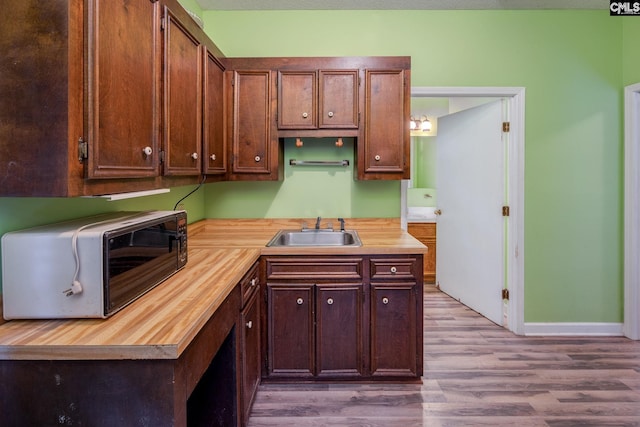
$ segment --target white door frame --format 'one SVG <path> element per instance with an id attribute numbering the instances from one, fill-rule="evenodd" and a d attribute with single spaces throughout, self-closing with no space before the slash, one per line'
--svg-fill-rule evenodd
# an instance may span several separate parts
<path id="1" fill-rule="evenodd" d="M 640 268 L 638 261 L 640 257 L 640 197 L 639 193 L 640 189 L 640 131 L 639 127 L 640 107 L 640 83 L 625 87 L 624 126 L 625 163 L 624 208 L 624 314 L 623 334 L 629 338 L 636 340 L 640 339 Z"/>
<path id="2" fill-rule="evenodd" d="M 506 328 L 519 335 L 524 335 L 524 154 L 525 134 L 524 130 L 525 116 L 525 87 L 411 87 L 411 97 L 435 97 L 439 98 L 460 97 L 487 97 L 506 98 L 510 124 L 508 154 L 507 159 L 507 193 L 510 210 L 510 217 L 507 227 L 506 283 L 509 290 L 509 299 L 506 314 L 505 324 Z M 407 181 L 403 181 L 401 200 L 402 206 L 401 213 L 403 227 L 406 222 L 406 195 Z"/>

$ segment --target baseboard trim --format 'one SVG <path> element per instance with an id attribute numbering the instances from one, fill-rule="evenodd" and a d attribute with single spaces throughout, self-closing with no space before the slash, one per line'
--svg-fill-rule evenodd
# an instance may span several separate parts
<path id="1" fill-rule="evenodd" d="M 524 335 L 529 336 L 623 336 L 623 323 L 538 323 L 530 322 L 524 324 Z"/>

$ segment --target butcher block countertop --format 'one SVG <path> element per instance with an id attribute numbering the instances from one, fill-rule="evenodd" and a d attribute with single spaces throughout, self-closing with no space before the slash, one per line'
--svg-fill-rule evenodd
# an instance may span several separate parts
<path id="1" fill-rule="evenodd" d="M 265 246 L 279 229 L 299 229 L 302 220 L 277 219 L 253 220 L 215 220 L 209 219 L 189 225 L 189 257 L 186 267 L 108 319 L 36 320 L 0 320 L 0 360 L 100 360 L 135 359 L 177 359 L 215 312 L 253 264 L 263 255 L 393 254 L 426 253 L 427 248 L 407 233 L 401 230 L 398 219 L 346 219 L 346 229 L 355 229 L 362 240 L 362 247 L 300 248 L 269 248 Z M 315 226 L 315 219 L 305 219 L 308 228 Z M 338 228 L 339 224 L 334 218 L 333 226 Z"/>

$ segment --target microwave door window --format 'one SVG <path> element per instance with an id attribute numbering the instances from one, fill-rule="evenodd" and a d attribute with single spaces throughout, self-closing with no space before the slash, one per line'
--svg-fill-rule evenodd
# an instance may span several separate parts
<path id="1" fill-rule="evenodd" d="M 175 227 L 168 228 L 166 222 L 157 225 L 115 236 L 108 236 L 108 252 L 106 261 L 108 265 L 108 276 L 105 281 L 105 295 L 106 311 L 111 312 L 122 307 L 159 283 L 176 270 L 177 256 L 177 245 Z"/>

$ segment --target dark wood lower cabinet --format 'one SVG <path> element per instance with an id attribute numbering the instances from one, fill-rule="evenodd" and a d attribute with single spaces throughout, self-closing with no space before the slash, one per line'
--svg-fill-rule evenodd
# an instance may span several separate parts
<path id="1" fill-rule="evenodd" d="M 267 367 L 263 378 L 268 381 L 323 380 L 342 381 L 418 381 L 422 375 L 422 306 L 420 297 L 422 290 L 422 255 L 394 255 L 379 257 L 348 257 L 330 256 L 266 257 L 265 262 L 267 315 L 265 321 Z"/>

